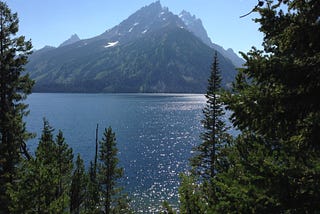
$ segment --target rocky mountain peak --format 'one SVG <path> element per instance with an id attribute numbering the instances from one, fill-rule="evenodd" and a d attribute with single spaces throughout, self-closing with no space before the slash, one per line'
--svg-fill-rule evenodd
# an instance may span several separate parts
<path id="1" fill-rule="evenodd" d="M 203 25 L 201 20 L 194 15 L 192 15 L 188 12 L 184 10 L 179 14 L 179 17 L 184 23 L 187 27 L 188 30 L 193 33 L 199 38 L 207 45 L 211 47 L 212 47 L 212 43 Z"/>
<path id="2" fill-rule="evenodd" d="M 119 42 L 119 45 L 143 36 L 151 32 L 154 32 L 166 26 L 170 26 L 185 27 L 185 25 L 181 19 L 177 16 L 170 12 L 167 7 L 162 7 L 159 0 L 147 6 L 145 6 L 140 9 L 123 21 L 118 25 L 108 30 L 99 36 L 94 39 L 97 40 L 104 40 L 107 42 Z"/>
<path id="3" fill-rule="evenodd" d="M 185 23 L 185 24 L 189 25 L 187 24 L 192 24 L 194 22 L 202 23 L 200 19 L 197 19 L 195 15 L 193 15 L 190 13 L 184 10 L 179 14 L 179 16 Z"/>
<path id="4" fill-rule="evenodd" d="M 223 47 L 212 42 L 207 33 L 207 32 L 204 27 L 201 20 L 194 15 L 192 15 L 188 12 L 184 10 L 179 14 L 179 17 L 184 23 L 187 27 L 187 29 L 191 32 L 196 36 L 202 40 L 202 42 L 218 51 L 219 52 L 225 57 L 231 60 L 233 64 L 237 67 L 241 67 L 242 66 L 244 62 L 242 58 L 240 58 L 237 54 L 236 55 L 232 49 L 225 50 Z"/>
<path id="5" fill-rule="evenodd" d="M 161 1 L 156 1 L 148 5 L 141 8 L 140 10 L 154 10 L 158 11 L 162 10 L 162 6 L 160 2 Z"/>
<path id="6" fill-rule="evenodd" d="M 73 34 L 72 36 L 71 34 L 71 37 L 62 43 L 61 43 L 59 47 L 61 47 L 65 46 L 70 45 L 79 41 L 80 41 L 80 39 L 77 34 Z"/>

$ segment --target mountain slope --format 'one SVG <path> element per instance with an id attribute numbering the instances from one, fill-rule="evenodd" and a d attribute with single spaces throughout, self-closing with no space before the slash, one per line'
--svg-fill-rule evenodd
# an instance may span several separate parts
<path id="1" fill-rule="evenodd" d="M 26 68 L 32 78 L 36 80 L 34 90 L 44 92 L 195 92 L 203 93 L 206 87 L 214 50 L 202 42 L 199 38 L 189 31 L 184 23 L 180 18 L 161 6 L 158 1 L 141 9 L 113 28 L 96 37 L 80 41 L 53 49 L 45 51 L 40 54 L 35 53 L 31 56 Z M 234 67 L 230 60 L 219 54 L 220 67 L 222 71 L 223 84 L 226 85 L 232 81 L 236 72 Z"/>

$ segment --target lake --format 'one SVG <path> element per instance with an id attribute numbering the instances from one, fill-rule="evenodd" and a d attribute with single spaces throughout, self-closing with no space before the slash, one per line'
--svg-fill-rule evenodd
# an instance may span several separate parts
<path id="1" fill-rule="evenodd" d="M 30 114 L 26 119 L 28 131 L 36 133 L 37 137 L 27 143 L 31 152 L 35 150 L 43 125 L 44 116 L 56 130 L 62 129 L 67 143 L 73 148 L 74 154 L 80 153 L 87 167 L 94 157 L 95 147 L 95 136 L 96 124 L 99 124 L 99 139 L 101 139 L 104 128 L 111 126 L 116 135 L 119 152 L 120 165 L 124 168 L 125 176 L 125 189 L 132 198 L 136 211 L 153 212 L 157 210 L 164 199 L 176 204 L 178 200 L 177 194 L 179 183 L 178 173 L 188 170 L 188 160 L 192 155 L 192 148 L 200 143 L 199 136 L 201 129 L 202 109 L 206 101 L 204 95 L 194 94 L 62 94 L 35 93 L 30 95 L 26 101 L 29 105 Z"/>

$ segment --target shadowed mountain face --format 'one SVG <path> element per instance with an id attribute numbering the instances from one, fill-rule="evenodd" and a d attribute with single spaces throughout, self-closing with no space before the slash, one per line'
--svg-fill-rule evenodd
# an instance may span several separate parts
<path id="1" fill-rule="evenodd" d="M 40 92 L 160 92 L 201 93 L 205 91 L 210 71 L 214 49 L 188 27 L 186 21 L 161 6 L 160 2 L 156 2 L 140 9 L 118 25 L 96 37 L 84 40 L 80 40 L 76 35 L 72 37 L 57 48 L 48 48 L 37 51 L 31 56 L 26 68 L 32 78 L 36 80 L 34 90 Z M 233 63 L 220 52 L 218 55 L 224 86 L 228 85 L 235 77 L 236 71 Z"/>

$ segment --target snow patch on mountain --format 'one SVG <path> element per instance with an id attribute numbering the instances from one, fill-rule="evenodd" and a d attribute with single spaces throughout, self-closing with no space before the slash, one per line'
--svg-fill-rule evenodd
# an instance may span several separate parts
<path id="1" fill-rule="evenodd" d="M 117 45 L 119 42 L 120 41 L 115 41 L 117 42 L 107 42 L 109 43 L 105 46 L 103 47 L 108 48 L 113 47 Z"/>

